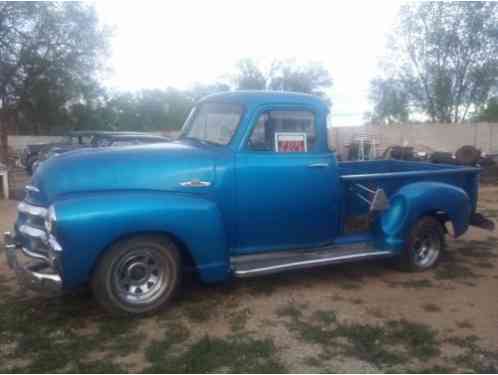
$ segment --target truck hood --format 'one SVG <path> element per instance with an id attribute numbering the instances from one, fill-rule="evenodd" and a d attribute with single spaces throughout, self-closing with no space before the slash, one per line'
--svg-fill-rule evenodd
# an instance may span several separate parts
<path id="1" fill-rule="evenodd" d="M 68 152 L 54 157 L 42 163 L 32 178 L 32 185 L 38 188 L 39 193 L 30 194 L 29 199 L 38 204 L 47 205 L 54 201 L 57 197 L 72 193 L 132 190 L 146 190 L 192 192 L 205 192 L 211 187 L 195 188 L 182 185 L 182 182 L 197 180 L 209 182 L 213 187 L 215 175 L 215 161 L 216 151 L 209 146 L 197 145 L 178 142 L 96 149 L 85 149 Z"/>

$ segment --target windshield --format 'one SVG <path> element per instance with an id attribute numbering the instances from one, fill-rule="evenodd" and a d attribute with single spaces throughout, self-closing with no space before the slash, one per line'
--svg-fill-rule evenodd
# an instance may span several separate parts
<path id="1" fill-rule="evenodd" d="M 225 145 L 229 143 L 239 124 L 243 110 L 241 105 L 221 103 L 204 103 L 194 108 L 185 123 L 182 133 L 181 138 L 192 138 L 204 142 Z"/>

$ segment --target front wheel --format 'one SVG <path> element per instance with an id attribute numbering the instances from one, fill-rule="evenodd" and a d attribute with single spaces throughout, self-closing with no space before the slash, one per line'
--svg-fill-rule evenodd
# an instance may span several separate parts
<path id="1" fill-rule="evenodd" d="M 405 247 L 401 256 L 400 263 L 402 269 L 407 271 L 416 272 L 424 271 L 437 265 L 442 253 L 445 249 L 445 231 L 440 221 L 433 217 L 429 216 L 425 216 L 418 220 L 412 228 L 405 243 Z"/>
<path id="2" fill-rule="evenodd" d="M 100 304 L 113 314 L 139 316 L 157 311 L 171 300 L 180 283 L 181 273 L 181 260 L 178 249 L 173 242 L 166 238 L 158 236 L 139 236 L 116 243 L 108 250 L 99 262 L 93 276 L 91 284 L 94 295 Z"/>

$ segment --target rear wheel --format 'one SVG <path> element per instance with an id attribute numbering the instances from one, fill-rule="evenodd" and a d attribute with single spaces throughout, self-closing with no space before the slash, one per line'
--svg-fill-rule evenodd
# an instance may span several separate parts
<path id="1" fill-rule="evenodd" d="M 98 264 L 92 280 L 93 293 L 100 304 L 113 314 L 139 316 L 157 311 L 171 300 L 180 283 L 181 273 L 181 260 L 178 250 L 172 241 L 166 238 L 158 236 L 141 236 L 119 242 L 111 247 L 102 258 Z"/>
<path id="2" fill-rule="evenodd" d="M 441 255 L 445 248 L 445 231 L 440 221 L 433 217 L 429 216 L 425 216 L 418 220 L 412 228 L 407 239 L 400 261 L 402 269 L 407 271 L 416 272 L 424 271 L 437 265 Z"/>

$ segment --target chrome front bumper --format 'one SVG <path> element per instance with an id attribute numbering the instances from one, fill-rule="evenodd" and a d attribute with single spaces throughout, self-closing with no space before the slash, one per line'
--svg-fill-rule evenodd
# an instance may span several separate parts
<path id="1" fill-rule="evenodd" d="M 49 295 L 59 295 L 62 291 L 62 279 L 60 275 L 55 269 L 50 259 L 41 254 L 32 252 L 22 247 L 9 232 L 4 234 L 4 243 L 8 266 L 15 271 L 18 282 L 22 286 Z"/>

